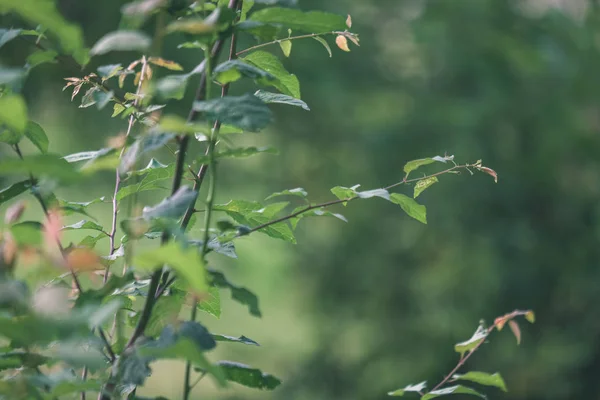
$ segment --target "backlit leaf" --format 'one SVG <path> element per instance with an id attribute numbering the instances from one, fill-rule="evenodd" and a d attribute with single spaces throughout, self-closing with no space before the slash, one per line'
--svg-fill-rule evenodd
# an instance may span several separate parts
<path id="1" fill-rule="evenodd" d="M 350 52 L 350 49 L 349 49 L 346 37 L 342 35 L 338 35 L 335 40 L 337 47 L 346 52 Z"/>
<path id="2" fill-rule="evenodd" d="M 525 317 L 528 322 L 533 323 L 535 322 L 535 315 L 533 311 L 528 311 L 525 313 Z"/>
<path id="3" fill-rule="evenodd" d="M 285 57 L 289 57 L 291 53 L 292 47 L 292 41 L 290 40 L 283 40 L 279 42 L 280 47 Z"/>
<path id="4" fill-rule="evenodd" d="M 17 133 L 24 133 L 27 126 L 28 119 L 27 116 L 27 107 L 24 100 L 21 96 L 8 94 L 0 97 L 0 124 L 5 124 L 8 129 L 13 130 Z"/>
<path id="5" fill-rule="evenodd" d="M 452 376 L 452 380 L 466 380 L 474 382 L 482 385 L 489 386 L 493 386 L 498 388 L 507 393 L 507 389 L 503 379 L 499 373 L 490 374 L 482 372 L 474 371 L 470 371 L 464 374 L 456 374 Z"/>
<path id="6" fill-rule="evenodd" d="M 42 153 L 47 153 L 49 142 L 48 138 L 45 133 L 43 129 L 40 125 L 33 121 L 28 121 L 24 134 Z"/>
<path id="7" fill-rule="evenodd" d="M 471 388 L 460 385 L 448 387 L 432 391 L 428 393 L 421 397 L 421 400 L 428 400 L 442 396 L 450 395 L 455 394 L 463 394 L 477 396 L 485 399 L 486 397 L 478 392 Z"/>
<path id="8" fill-rule="evenodd" d="M 301 98 L 299 82 L 297 78 L 294 74 L 290 74 L 284 67 L 280 60 L 273 54 L 263 51 L 254 51 L 241 59 L 271 74 L 276 79 L 270 80 L 260 80 L 260 84 L 273 86 L 283 93 L 298 99 Z"/>
<path id="9" fill-rule="evenodd" d="M 170 70 L 177 71 L 182 71 L 183 67 L 179 64 L 173 61 L 168 60 L 158 57 L 149 57 L 147 61 L 153 64 Z"/>
<path id="10" fill-rule="evenodd" d="M 438 182 L 438 178 L 436 177 L 428 177 L 430 178 L 423 179 L 418 181 L 414 187 L 414 191 L 413 198 L 417 198 L 422 192 L 434 184 Z"/>
<path id="11" fill-rule="evenodd" d="M 422 392 L 426 389 L 426 383 L 425 381 L 421 382 L 421 383 L 413 385 L 409 385 L 401 389 L 398 389 L 394 391 L 388 393 L 389 396 L 402 396 L 407 392 L 413 392 L 417 393 Z"/>

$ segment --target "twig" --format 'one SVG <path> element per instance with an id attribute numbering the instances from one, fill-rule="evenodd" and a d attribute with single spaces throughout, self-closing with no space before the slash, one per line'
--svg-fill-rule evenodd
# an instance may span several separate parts
<path id="1" fill-rule="evenodd" d="M 263 43 L 241 50 L 236 53 L 236 56 L 264 47 L 279 43 L 283 41 L 310 38 L 318 37 L 328 35 L 348 35 L 348 32 L 336 31 L 329 31 L 327 32 L 317 33 L 292 36 L 287 38 L 277 39 L 270 42 Z"/>
<path id="2" fill-rule="evenodd" d="M 103 330 L 99 329 L 99 335 L 102 340 L 104 343 L 109 356 L 111 362 L 113 362 L 116 360 L 116 356 L 113 350 L 112 349 L 111 345 Z"/>

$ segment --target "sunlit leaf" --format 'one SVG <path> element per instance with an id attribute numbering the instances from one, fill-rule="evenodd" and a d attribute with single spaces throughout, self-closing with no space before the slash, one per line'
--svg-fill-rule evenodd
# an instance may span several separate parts
<path id="1" fill-rule="evenodd" d="M 402 194 L 396 193 L 392 193 L 390 196 L 390 201 L 394 203 L 399 205 L 408 215 L 422 223 L 427 225 L 426 212 L 426 207 L 417 203 L 416 201 L 409 197 Z"/>
<path id="2" fill-rule="evenodd" d="M 482 385 L 489 386 L 493 386 L 498 388 L 505 392 L 507 391 L 505 383 L 503 379 L 499 373 L 490 374 L 482 372 L 474 371 L 470 371 L 464 374 L 456 374 L 452 376 L 452 380 L 466 380 L 474 382 Z"/>
<path id="3" fill-rule="evenodd" d="M 434 184 L 438 182 L 438 178 L 436 177 L 430 177 L 418 181 L 414 187 L 414 191 L 413 198 L 417 198 L 422 192 Z"/>
<path id="4" fill-rule="evenodd" d="M 459 353 L 463 356 L 467 352 L 472 350 L 480 345 L 484 341 L 488 334 L 487 329 L 480 325 L 476 331 L 470 339 L 466 341 L 455 344 L 455 351 Z"/>
<path id="5" fill-rule="evenodd" d="M 27 107 L 23 98 L 18 95 L 9 95 L 11 94 L 0 97 L 0 124 L 5 124 L 8 129 L 13 130 L 18 133 L 24 133 L 27 126 L 28 119 L 27 116 Z"/>
<path id="6" fill-rule="evenodd" d="M 477 396 L 485 399 L 486 397 L 475 390 L 471 388 L 460 385 L 449 387 L 435 390 L 428 393 L 421 397 L 421 400 L 427 400 L 443 396 L 455 394 L 463 394 Z"/>
<path id="7" fill-rule="evenodd" d="M 283 40 L 279 42 L 280 47 L 285 57 L 289 57 L 291 53 L 292 47 L 292 41 L 290 40 Z"/>
<path id="8" fill-rule="evenodd" d="M 346 37 L 343 35 L 338 35 L 335 40 L 336 45 L 342 50 L 346 52 L 350 52 L 350 49 L 349 49 Z"/>
<path id="9" fill-rule="evenodd" d="M 413 392 L 417 393 L 422 392 L 426 389 L 426 381 L 421 382 L 421 383 L 413 385 L 409 385 L 401 389 L 398 389 L 394 391 L 388 393 L 389 396 L 402 396 L 407 392 Z"/>
<path id="10" fill-rule="evenodd" d="M 138 51 L 142 52 L 147 50 L 151 44 L 151 39 L 145 34 L 139 31 L 119 30 L 121 31 L 114 31 L 107 34 L 97 41 L 90 51 L 90 55 L 99 55 L 114 51 Z"/>
<path id="11" fill-rule="evenodd" d="M 280 60 L 274 55 L 268 52 L 262 51 L 254 51 L 241 59 L 271 74 L 276 79 L 268 80 L 260 80 L 260 84 L 273 86 L 283 93 L 298 99 L 301 98 L 299 82 L 297 78 L 294 74 L 290 74 L 284 67 Z"/>
<path id="12" fill-rule="evenodd" d="M 173 61 L 164 59 L 159 57 L 149 57 L 147 61 L 153 64 L 170 70 L 177 71 L 182 71 L 183 67 L 179 64 Z"/>
<path id="13" fill-rule="evenodd" d="M 525 317 L 528 322 L 533 323 L 535 322 L 535 315 L 533 311 L 528 311 L 525 313 Z"/>

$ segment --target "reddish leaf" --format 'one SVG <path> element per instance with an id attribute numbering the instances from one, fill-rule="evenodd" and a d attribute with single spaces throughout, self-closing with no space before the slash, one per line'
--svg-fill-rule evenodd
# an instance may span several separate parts
<path id="1" fill-rule="evenodd" d="M 507 323 L 509 323 L 509 326 L 515 337 L 517 341 L 517 344 L 520 344 L 521 340 L 521 332 L 519 326 L 517 322 L 513 320 L 511 320 Z"/>

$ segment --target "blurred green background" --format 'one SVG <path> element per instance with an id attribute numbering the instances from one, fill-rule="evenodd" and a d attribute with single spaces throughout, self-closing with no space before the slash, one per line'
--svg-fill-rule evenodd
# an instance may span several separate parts
<path id="1" fill-rule="evenodd" d="M 296 41 L 286 67 L 300 79 L 303 98 L 313 111 L 275 106 L 276 123 L 262 134 L 233 138 L 240 143 L 278 146 L 280 154 L 222 163 L 217 199 L 263 199 L 272 192 L 302 186 L 316 202 L 334 198 L 328 190 L 336 185 L 378 188 L 401 180 L 406 160 L 453 153 L 459 163 L 481 160 L 500 174 L 498 184 L 484 174 L 447 175 L 418 199 L 428 207 L 428 226 L 410 219 L 397 207 L 378 198 L 335 208 L 349 219 L 349 224 L 333 219 L 306 219 L 299 225 L 297 246 L 257 235 L 237 241 L 238 261 L 212 256 L 211 263 L 260 296 L 263 319 L 253 318 L 224 291 L 223 318 L 201 315 L 201 321 L 215 332 L 238 336 L 243 334 L 261 343 L 261 348 L 222 344 L 211 359 L 225 358 L 256 366 L 281 378 L 285 383 L 274 392 L 257 392 L 237 386 L 221 392 L 207 379 L 193 392 L 197 399 L 384 399 L 387 391 L 425 380 L 435 385 L 458 361 L 452 345 L 470 337 L 481 318 L 488 320 L 516 308 L 536 310 L 537 323 L 522 325 L 523 341 L 519 347 L 508 331 L 497 334 L 467 364 L 472 370 L 503 373 L 509 393 L 489 391 L 490 399 L 554 399 L 597 398 L 600 391 L 600 267 L 600 155 L 600 5 L 593 0 L 299 0 L 299 7 L 351 14 L 362 45 L 348 53 L 336 51 L 331 59 L 315 40 Z M 59 66 L 47 65 L 36 70 L 25 86 L 33 119 L 47 130 L 52 151 L 64 154 L 102 147 L 108 138 L 126 130 L 125 121 L 109 118 L 111 110 L 79 109 L 61 89 L 66 72 Z M 64 15 L 83 26 L 88 46 L 118 25 L 122 0 L 97 1 L 60 0 Z M 158 364 L 143 393 L 175 398 L 181 393 L 183 365 L 179 363 Z M 113 174 L 107 172 L 96 181 L 61 194 L 82 201 L 112 193 Z M 163 55 L 191 69 L 202 57 L 193 50 L 176 49 L 177 37 L 168 37 Z M 12 42 L 8 52 L 3 49 L 2 63 L 20 65 L 31 49 Z M 105 56 L 91 66 L 134 60 L 134 53 Z M 109 220 L 109 205 L 98 205 L 93 211 L 101 221 Z M 160 192 L 139 197 L 146 205 L 160 199 Z M 192 87 L 177 111 L 184 114 L 193 93 Z M 158 155 L 162 163 L 172 162 L 172 154 Z M 249 89 L 241 85 L 233 93 Z"/>

